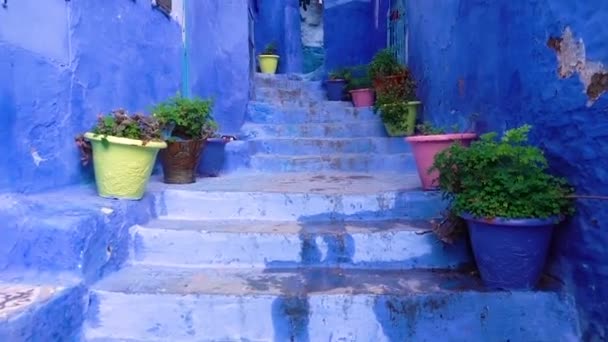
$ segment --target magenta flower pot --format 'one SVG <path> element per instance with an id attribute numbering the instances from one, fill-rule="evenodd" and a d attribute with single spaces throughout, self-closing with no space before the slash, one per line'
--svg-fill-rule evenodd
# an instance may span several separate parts
<path id="1" fill-rule="evenodd" d="M 370 107 L 374 105 L 374 90 L 370 88 L 365 89 L 350 90 L 350 92 L 352 99 L 352 101 L 355 107 Z"/>
<path id="2" fill-rule="evenodd" d="M 429 174 L 428 170 L 432 167 L 434 161 L 435 155 L 446 149 L 454 143 L 459 141 L 465 146 L 469 146 L 472 141 L 478 136 L 474 133 L 454 133 L 456 134 L 425 135 L 406 137 L 405 140 L 410 143 L 415 160 L 419 176 L 424 190 L 433 190 L 438 187 L 437 180 L 440 174 L 436 171 Z"/>

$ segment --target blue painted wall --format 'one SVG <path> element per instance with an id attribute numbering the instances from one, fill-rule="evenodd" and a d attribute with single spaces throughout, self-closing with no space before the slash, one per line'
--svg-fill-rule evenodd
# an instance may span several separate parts
<path id="1" fill-rule="evenodd" d="M 556 173 L 567 176 L 581 194 L 608 195 L 608 160 L 604 157 L 608 150 L 608 94 L 589 105 L 585 87 L 577 74 L 565 78 L 559 77 L 556 51 L 547 45 L 549 38 L 560 38 L 568 25 L 577 39 L 581 39 L 585 47 L 587 61 L 608 64 L 608 32 L 605 25 L 608 14 L 608 3 L 602 0 L 578 1 L 535 0 L 522 2 L 506 1 L 472 1 L 410 0 L 408 9 L 410 28 L 410 65 L 420 84 L 419 95 L 424 104 L 425 118 L 446 126 L 465 119 L 472 112 L 480 113 L 478 129 L 501 131 L 527 123 L 534 125 L 534 141 L 545 149 Z M 608 340 L 608 233 L 604 228 L 608 221 L 607 201 L 579 200 L 577 217 L 557 231 L 551 271 L 564 280 L 576 297 L 586 341 Z"/>
<path id="2" fill-rule="evenodd" d="M 91 127 L 98 113 L 121 107 L 134 111 L 147 109 L 153 103 L 177 92 L 180 88 L 182 45 L 180 26 L 151 8 L 149 2 L 136 2 L 121 0 L 91 1 L 55 1 L 22 0 L 8 2 L 8 9 L 0 8 L 0 158 L 0 191 L 32 192 L 82 181 L 88 174 L 81 171 L 78 153 L 73 142 L 75 135 Z"/>
<path id="3" fill-rule="evenodd" d="M 212 98 L 214 102 L 214 116 L 220 126 L 220 131 L 224 133 L 237 133 L 243 122 L 249 95 L 250 72 L 249 68 L 248 17 L 248 3 L 243 1 L 218 1 L 188 1 L 187 15 L 188 41 L 188 51 L 190 67 L 190 85 L 192 95 Z"/>
<path id="4" fill-rule="evenodd" d="M 324 18 L 324 45 L 326 49 L 326 69 L 330 71 L 342 67 L 369 63 L 376 52 L 386 46 L 386 15 L 389 5 L 389 0 L 378 0 L 378 5 L 376 9 L 376 0 L 326 0 L 324 3 L 325 7 Z"/>
<path id="5" fill-rule="evenodd" d="M 266 45 L 274 41 L 276 44 L 280 57 L 278 73 L 302 73 L 303 59 L 299 6 L 299 0 L 257 0 L 257 7 L 258 11 L 256 16 L 255 31 L 255 36 L 256 54 L 258 54 L 264 49 Z"/>

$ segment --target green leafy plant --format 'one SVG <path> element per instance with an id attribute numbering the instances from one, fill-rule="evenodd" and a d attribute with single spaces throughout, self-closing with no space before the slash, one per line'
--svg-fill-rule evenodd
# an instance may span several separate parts
<path id="1" fill-rule="evenodd" d="M 218 128 L 211 114 L 213 104 L 211 100 L 205 100 L 195 97 L 191 99 L 178 95 L 159 104 L 152 109 L 153 115 L 160 123 L 166 134 L 170 136 L 167 140 L 173 140 L 176 138 L 188 140 L 197 139 L 206 139 L 214 136 Z"/>
<path id="2" fill-rule="evenodd" d="M 350 68 L 343 68 L 334 71 L 329 74 L 329 79 L 332 80 L 344 80 L 348 82 L 352 79 L 352 72 Z"/>
<path id="3" fill-rule="evenodd" d="M 372 84 L 371 80 L 366 76 L 361 76 L 359 77 L 355 77 L 350 80 L 347 86 L 347 90 L 351 90 L 368 89 L 373 87 Z"/>
<path id="4" fill-rule="evenodd" d="M 406 70 L 406 68 L 400 64 L 395 55 L 393 49 L 387 48 L 376 53 L 371 62 L 369 68 L 369 75 L 370 79 L 374 80 L 380 77 L 399 75 L 403 74 Z"/>
<path id="5" fill-rule="evenodd" d="M 472 143 L 468 149 L 457 143 L 437 155 L 431 171 L 436 169 L 440 172 L 439 185 L 445 197 L 450 200 L 452 213 L 456 215 L 468 213 L 476 217 L 490 219 L 498 217 L 510 219 L 525 218 L 545 218 L 573 214 L 573 207 L 571 201 L 573 190 L 564 179 L 553 176 L 548 173 L 548 163 L 542 151 L 528 143 L 528 136 L 531 126 L 525 125 L 515 129 L 508 130 L 500 140 L 495 132 L 482 135 L 480 140 Z"/>
<path id="6" fill-rule="evenodd" d="M 421 124 L 418 124 L 416 127 L 419 135 L 437 135 L 444 134 L 446 133 L 444 129 L 437 127 L 433 126 L 430 122 L 425 122 Z"/>
<path id="7" fill-rule="evenodd" d="M 267 44 L 261 54 L 262 55 L 276 55 L 278 54 L 278 50 L 276 44 L 276 42 L 272 42 L 268 44 Z"/>
<path id="8" fill-rule="evenodd" d="M 408 102 L 404 101 L 398 101 L 398 102 L 383 104 L 380 109 L 380 113 L 383 123 L 388 124 L 400 131 L 410 131 L 408 116 L 409 116 Z"/>
<path id="9" fill-rule="evenodd" d="M 123 109 L 117 109 L 106 115 L 99 115 L 96 124 L 91 130 L 93 134 L 102 136 L 101 140 L 103 144 L 108 144 L 107 136 L 111 136 L 139 140 L 141 140 L 143 145 L 150 141 L 162 141 L 162 135 L 161 126 L 158 120 L 151 116 L 140 114 L 129 115 L 127 111 Z M 90 143 L 85 138 L 82 134 L 75 137 L 75 142 L 81 153 L 81 160 L 85 165 L 89 162 L 92 151 Z"/>

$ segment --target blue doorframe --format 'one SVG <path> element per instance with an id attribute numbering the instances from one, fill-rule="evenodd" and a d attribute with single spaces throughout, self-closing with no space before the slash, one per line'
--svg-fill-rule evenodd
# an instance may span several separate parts
<path id="1" fill-rule="evenodd" d="M 408 40 L 407 19 L 405 9 L 405 0 L 392 0 L 391 5 L 387 14 L 387 46 L 393 49 L 397 58 L 402 64 L 407 65 L 408 63 Z"/>

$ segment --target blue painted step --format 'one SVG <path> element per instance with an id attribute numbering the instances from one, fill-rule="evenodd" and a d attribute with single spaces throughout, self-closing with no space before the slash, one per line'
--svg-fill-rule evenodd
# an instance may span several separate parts
<path id="1" fill-rule="evenodd" d="M 162 191 L 156 199 L 157 214 L 174 219 L 197 220 L 244 220 L 317 221 L 329 219 L 336 220 L 367 220 L 400 219 L 417 220 L 437 217 L 444 208 L 444 203 L 439 193 L 421 191 L 418 176 L 414 174 L 381 173 L 371 174 L 344 173 L 316 174 L 304 173 L 282 174 L 238 174 L 215 178 L 202 178 L 193 184 L 168 186 L 153 182 L 150 186 L 151 191 L 158 190 Z"/>
<path id="2" fill-rule="evenodd" d="M 330 123 L 343 123 L 358 122 L 362 120 L 376 120 L 380 121 L 380 117 L 375 114 L 371 107 L 352 107 L 339 102 L 312 102 L 302 105 L 296 103 L 288 105 L 282 106 L 259 102 L 250 101 L 247 110 L 247 117 L 250 122 L 255 123 L 280 124 Z"/>
<path id="3" fill-rule="evenodd" d="M 241 129 L 242 135 L 246 138 L 252 139 L 259 138 L 349 138 L 372 137 L 386 137 L 386 132 L 384 126 L 378 119 L 371 120 L 362 120 L 350 122 L 336 123 L 320 123 L 298 124 L 263 124 L 245 123 Z"/>
<path id="4" fill-rule="evenodd" d="M 3 272 L 0 276 L 0 341 L 12 342 L 31 341 L 77 341 L 81 325 L 84 319 L 85 303 L 83 299 L 87 291 L 78 278 L 68 275 L 54 276 L 25 271 L 21 273 L 9 273 Z"/>
<path id="5" fill-rule="evenodd" d="M 97 280 L 105 270 L 115 267 L 127 258 L 126 247 L 129 226 L 144 222 L 151 217 L 154 202 L 149 194 L 140 201 L 118 201 L 102 198 L 97 195 L 94 183 L 86 186 L 67 187 L 60 190 L 30 195 L 0 195 L 0 252 L 0 270 L 18 270 L 27 269 L 43 271 L 60 271 L 71 272 L 89 281 Z"/>
<path id="6" fill-rule="evenodd" d="M 302 155 L 298 156 L 290 155 L 258 154 L 251 156 L 250 164 L 252 169 L 263 172 L 363 172 L 371 173 L 376 172 L 412 172 L 415 168 L 415 163 L 413 157 L 410 153 L 379 154 L 367 153 L 357 153 L 347 154 Z"/>
<path id="7" fill-rule="evenodd" d="M 136 263 L 158 265 L 182 265 L 208 267 L 214 266 L 229 267 L 278 267 L 329 266 L 347 268 L 397 268 L 401 269 L 422 268 L 455 268 L 472 263 L 467 244 L 462 240 L 456 245 L 444 245 L 431 233 L 429 224 L 422 222 L 411 222 L 400 220 L 368 222 L 292 222 L 270 221 L 200 221 L 156 220 L 142 227 L 137 225 L 132 230 L 134 244 L 132 262 Z"/>
<path id="8" fill-rule="evenodd" d="M 276 74 L 272 75 L 260 73 L 256 73 L 254 77 L 254 84 L 256 88 L 275 88 L 289 90 L 297 90 L 301 89 L 315 91 L 323 91 L 323 84 L 319 81 L 306 81 L 301 76 L 295 75 Z"/>
<path id="9" fill-rule="evenodd" d="M 411 152 L 410 145 L 405 142 L 403 138 L 391 138 L 377 137 L 375 138 L 326 138 L 322 139 L 314 138 L 257 139 L 249 141 L 253 146 L 254 153 L 285 155 L 322 155 L 344 153 L 394 154 Z"/>
<path id="10" fill-rule="evenodd" d="M 88 340 L 99 338 L 129 339 L 147 341 L 371 341 L 379 342 L 412 341 L 578 341 L 577 324 L 572 304 L 554 292 L 492 292 L 483 290 L 475 278 L 454 272 L 358 270 L 332 269 L 269 270 L 235 269 L 187 269 L 137 266 L 126 268 L 104 279 L 93 288 L 88 320 L 84 327 L 84 337 Z"/>
<path id="11" fill-rule="evenodd" d="M 303 87 L 291 89 L 268 87 L 256 87 L 254 99 L 257 101 L 278 104 L 301 103 L 317 101 L 323 101 L 327 100 L 325 91 L 320 88 L 313 88 L 311 87 L 307 88 Z"/>

